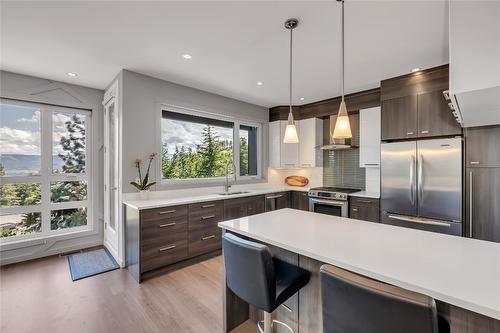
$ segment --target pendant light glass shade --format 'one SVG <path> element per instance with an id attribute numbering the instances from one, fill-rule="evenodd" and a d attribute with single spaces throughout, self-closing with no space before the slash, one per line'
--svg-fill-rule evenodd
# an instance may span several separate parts
<path id="1" fill-rule="evenodd" d="M 341 139 L 352 138 L 352 135 L 350 123 L 346 107 L 345 101 L 342 99 L 339 110 L 336 120 L 335 126 L 332 137 L 334 139 Z"/>
<path id="2" fill-rule="evenodd" d="M 284 136 L 284 138 L 283 142 L 286 143 L 297 143 L 299 142 L 297 130 L 296 125 L 295 125 L 292 112 L 291 113 L 291 109 L 290 112 L 288 116 L 288 120 Z"/>
<path id="3" fill-rule="evenodd" d="M 292 111 L 292 76 L 293 70 L 292 72 L 292 68 L 293 34 L 293 29 L 297 27 L 298 23 L 298 19 L 292 18 L 285 21 L 285 28 L 290 30 L 290 36 L 289 73 L 289 101 L 290 107 L 286 129 L 284 134 L 283 143 L 298 143 L 299 141 L 297 129 L 293 116 Z"/>
<path id="4" fill-rule="evenodd" d="M 343 139 L 352 138 L 351 128 L 346 106 L 344 99 L 344 55 L 345 51 L 344 44 L 344 0 L 336 0 L 342 3 L 342 21 L 341 50 L 342 50 L 341 57 L 341 91 L 342 99 L 336 121 L 335 127 L 333 132 L 331 135 L 333 139 Z"/>

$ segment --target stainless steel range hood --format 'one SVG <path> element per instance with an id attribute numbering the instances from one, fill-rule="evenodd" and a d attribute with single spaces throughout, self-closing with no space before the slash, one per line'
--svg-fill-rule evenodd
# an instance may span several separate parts
<path id="1" fill-rule="evenodd" d="M 352 140 L 350 139 L 333 139 L 332 136 L 333 131 L 335 126 L 337 115 L 331 115 L 329 121 L 330 121 L 329 128 L 329 144 L 321 147 L 322 150 L 341 150 L 357 148 L 359 147 L 352 145 Z"/>

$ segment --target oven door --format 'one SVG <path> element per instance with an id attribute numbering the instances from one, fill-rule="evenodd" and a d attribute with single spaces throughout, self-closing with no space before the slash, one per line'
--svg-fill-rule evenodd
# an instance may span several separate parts
<path id="1" fill-rule="evenodd" d="M 348 217 L 348 201 L 341 201 L 325 199 L 313 198 L 309 198 L 309 211 L 313 212 L 336 216 Z"/>

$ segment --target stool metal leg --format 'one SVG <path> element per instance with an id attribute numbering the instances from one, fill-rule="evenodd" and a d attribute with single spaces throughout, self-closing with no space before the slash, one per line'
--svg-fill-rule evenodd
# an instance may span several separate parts
<path id="1" fill-rule="evenodd" d="M 284 326 L 292 333 L 294 333 L 293 329 L 290 326 L 283 322 L 276 320 L 272 320 L 272 314 L 264 311 L 264 319 L 263 321 L 259 321 L 257 325 L 260 332 L 261 333 L 273 333 L 273 331 L 274 323 L 279 324 Z"/>

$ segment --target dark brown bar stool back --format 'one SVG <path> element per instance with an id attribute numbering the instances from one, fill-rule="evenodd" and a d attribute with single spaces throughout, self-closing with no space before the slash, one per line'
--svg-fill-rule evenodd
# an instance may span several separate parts
<path id="1" fill-rule="evenodd" d="M 227 285 L 229 289 L 246 302 L 264 311 L 264 321 L 259 322 L 259 331 L 266 333 L 272 333 L 273 323 L 281 324 L 286 327 L 289 331 L 293 332 L 290 326 L 285 323 L 272 319 L 271 314 L 274 310 L 298 291 L 309 282 L 309 272 L 301 268 L 272 257 L 267 246 L 262 244 L 246 240 L 226 232 L 223 237 L 223 251 Z"/>
<path id="2" fill-rule="evenodd" d="M 376 281 L 330 265 L 323 265 L 320 269 L 321 293 L 322 297 L 323 333 L 449 333 L 450 329 L 446 320 L 438 316 L 434 299 L 428 296 Z"/>

